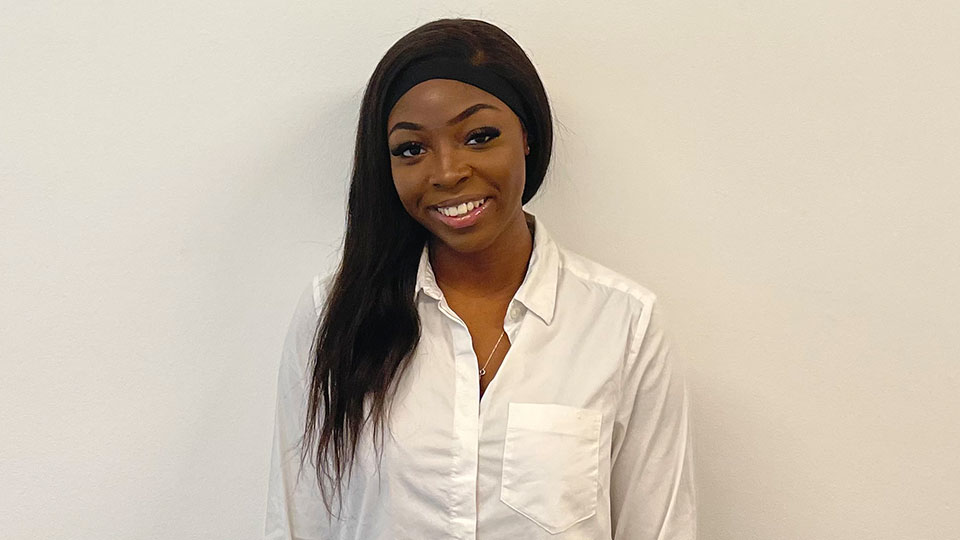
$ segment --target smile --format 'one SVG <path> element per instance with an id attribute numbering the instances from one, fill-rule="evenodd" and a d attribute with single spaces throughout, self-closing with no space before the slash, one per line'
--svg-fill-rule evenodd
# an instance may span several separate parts
<path id="1" fill-rule="evenodd" d="M 482 205 L 486 198 L 482 198 L 475 201 L 459 204 L 461 205 L 446 207 L 438 207 L 437 210 L 446 216 L 451 217 L 456 217 L 461 216 L 469 212 Z"/>
<path id="2" fill-rule="evenodd" d="M 474 225 L 487 207 L 488 198 L 483 198 L 478 200 L 460 204 L 459 206 L 441 207 L 436 207 L 432 213 L 439 221 L 454 228 L 462 228 Z"/>

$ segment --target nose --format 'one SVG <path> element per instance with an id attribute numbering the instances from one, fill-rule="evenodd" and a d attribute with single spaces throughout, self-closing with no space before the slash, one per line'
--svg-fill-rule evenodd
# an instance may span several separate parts
<path id="1" fill-rule="evenodd" d="M 432 182 L 434 187 L 442 189 L 455 187 L 469 177 L 471 170 L 470 166 L 465 157 L 460 149 L 446 145 L 440 145 L 437 154 L 436 167 L 434 173 Z"/>

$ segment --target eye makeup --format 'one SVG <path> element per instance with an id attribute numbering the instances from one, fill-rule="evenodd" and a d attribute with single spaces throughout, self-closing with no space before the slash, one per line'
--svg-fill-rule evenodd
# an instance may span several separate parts
<path id="1" fill-rule="evenodd" d="M 407 159 L 417 157 L 423 153 L 423 146 L 419 143 L 410 141 L 398 144 L 390 150 L 391 155 L 398 157 Z M 494 127 L 487 126 L 474 130 L 467 136 L 466 141 L 470 141 L 479 138 L 485 138 L 483 141 L 469 146 L 478 146 L 486 144 L 495 139 L 501 135 L 501 131 Z M 418 153 L 414 155 L 404 155 L 405 151 L 417 149 Z"/>

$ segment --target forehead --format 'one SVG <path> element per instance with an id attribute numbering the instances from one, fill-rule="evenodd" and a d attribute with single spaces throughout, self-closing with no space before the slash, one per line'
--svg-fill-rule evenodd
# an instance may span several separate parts
<path id="1" fill-rule="evenodd" d="M 441 124 L 466 108 L 478 103 L 485 103 L 493 105 L 502 111 L 509 111 L 509 107 L 495 96 L 475 86 L 460 81 L 448 79 L 432 79 L 419 83 L 401 96 L 388 116 L 388 123 L 400 120 L 407 120 Z M 496 114 L 496 110 L 490 112 Z"/>

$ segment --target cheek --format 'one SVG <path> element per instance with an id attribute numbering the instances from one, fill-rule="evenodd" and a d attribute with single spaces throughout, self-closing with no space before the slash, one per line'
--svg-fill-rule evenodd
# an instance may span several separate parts
<path id="1" fill-rule="evenodd" d="M 406 210 L 410 213 L 412 208 L 415 208 L 418 195 L 414 190 L 415 185 L 411 179 L 404 177 L 402 173 L 397 174 L 396 169 L 393 169 L 392 178 L 393 176 L 393 183 L 399 199 Z"/>
<path id="2" fill-rule="evenodd" d="M 510 183 L 510 188 L 514 191 L 522 191 L 524 187 L 526 166 L 524 157 L 522 153 L 511 152 L 498 166 L 501 178 L 508 178 Z"/>

